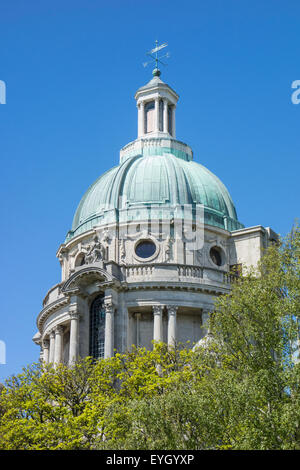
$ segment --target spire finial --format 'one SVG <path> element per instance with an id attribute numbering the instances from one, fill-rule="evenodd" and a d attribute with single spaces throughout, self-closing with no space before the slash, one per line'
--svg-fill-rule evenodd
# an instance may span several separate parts
<path id="1" fill-rule="evenodd" d="M 163 65 L 168 65 L 161 61 L 162 58 L 166 57 L 167 59 L 171 55 L 167 52 L 165 55 L 158 57 L 158 51 L 168 46 L 168 44 L 167 43 L 163 43 L 160 45 L 158 45 L 158 40 L 156 40 L 155 43 L 155 48 L 148 52 L 147 55 L 149 55 L 153 60 L 143 63 L 144 68 L 145 67 L 150 63 L 156 62 L 155 63 L 155 67 L 153 71 L 152 72 L 153 76 L 158 76 L 158 78 L 161 74 L 161 72 L 158 67 L 158 63 L 159 63 Z"/>

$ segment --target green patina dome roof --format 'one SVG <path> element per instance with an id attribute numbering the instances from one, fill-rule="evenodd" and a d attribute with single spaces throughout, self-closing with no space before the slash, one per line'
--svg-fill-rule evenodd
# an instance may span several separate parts
<path id="1" fill-rule="evenodd" d="M 170 214 L 174 206 L 189 204 L 204 204 L 204 220 L 206 224 L 222 228 L 230 231 L 242 228 L 242 224 L 238 222 L 235 208 L 227 189 L 219 179 L 205 167 L 180 154 L 173 149 L 167 149 L 156 146 L 150 154 L 146 152 L 142 155 L 131 156 L 99 177 L 89 188 L 83 197 L 77 209 L 73 220 L 72 229 L 68 233 L 66 241 L 84 232 L 109 221 L 108 213 L 118 219 L 118 213 L 124 206 L 126 200 L 126 207 L 133 208 L 138 206 L 151 204 L 158 207 L 164 207 L 164 218 L 165 216 L 165 208 L 170 208 Z"/>

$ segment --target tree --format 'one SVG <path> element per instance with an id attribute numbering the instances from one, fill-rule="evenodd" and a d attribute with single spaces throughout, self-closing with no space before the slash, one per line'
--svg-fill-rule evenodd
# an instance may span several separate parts
<path id="1" fill-rule="evenodd" d="M 241 449 L 300 449 L 300 395 L 299 391 L 300 373 L 295 354 L 299 354 L 300 275 L 300 231 L 298 225 L 281 244 L 269 247 L 257 269 L 253 269 L 234 282 L 230 294 L 220 297 L 216 303 L 215 310 L 210 322 L 211 340 L 206 342 L 205 346 L 190 358 L 190 375 L 186 381 L 181 381 L 179 387 L 170 387 L 163 395 L 130 403 L 131 432 L 126 435 L 124 447 L 134 448 Z"/>
<path id="2" fill-rule="evenodd" d="M 300 448 L 299 421 L 299 363 L 295 360 L 299 350 L 300 280 L 300 228 L 296 225 L 290 235 L 278 245 L 269 247 L 257 269 L 251 271 L 233 284 L 231 293 L 219 299 L 211 323 L 212 333 L 218 341 L 224 358 L 227 358 L 227 366 L 232 374 L 232 383 L 237 387 L 233 396 L 237 400 L 231 411 L 231 416 L 234 420 L 237 431 L 232 442 L 234 448 L 286 448 L 291 449 Z"/>
<path id="3" fill-rule="evenodd" d="M 184 364 L 188 361 L 189 351 L 168 350 L 165 344 L 156 344 L 152 352 L 141 348 L 125 354 L 116 354 L 114 358 L 93 362 L 90 357 L 79 361 L 71 368 L 61 364 L 55 367 L 38 364 L 29 367 L 20 374 L 9 379 L 1 395 L 0 403 L 3 413 L 0 419 L 0 449 L 89 449 L 102 445 L 108 447 L 125 435 L 129 428 L 128 418 L 130 411 L 129 404 L 134 400 L 161 394 L 173 383 L 179 380 L 179 373 L 184 374 Z"/>
<path id="4" fill-rule="evenodd" d="M 80 361 L 72 367 L 34 365 L 8 380 L 0 393 L 0 449 L 300 449 L 300 366 L 299 359 L 300 273 L 300 230 L 297 225 L 281 244 L 269 247 L 256 270 L 251 270 L 233 282 L 231 292 L 216 301 L 214 314 L 210 317 L 210 339 L 195 351 L 178 344 L 171 348 L 162 343 L 155 343 L 152 351 L 136 347 L 130 352 L 94 362 L 89 358 Z"/>

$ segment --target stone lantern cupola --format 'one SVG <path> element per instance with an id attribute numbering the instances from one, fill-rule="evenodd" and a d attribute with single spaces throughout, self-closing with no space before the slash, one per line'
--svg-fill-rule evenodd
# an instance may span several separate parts
<path id="1" fill-rule="evenodd" d="M 160 71 L 156 68 L 153 72 L 153 78 L 144 86 L 139 88 L 135 95 L 138 111 L 138 138 L 169 137 L 176 139 L 175 120 L 175 115 L 176 105 L 179 97 L 175 91 L 160 79 Z"/>

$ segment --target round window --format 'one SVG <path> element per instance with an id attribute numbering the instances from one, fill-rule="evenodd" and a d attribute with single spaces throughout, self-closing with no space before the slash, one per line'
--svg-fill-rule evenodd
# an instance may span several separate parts
<path id="1" fill-rule="evenodd" d="M 222 257 L 221 250 L 217 247 L 212 247 L 210 250 L 210 256 L 214 264 L 218 265 L 216 266 L 221 266 L 222 264 Z"/>
<path id="2" fill-rule="evenodd" d="M 151 258 L 149 257 L 153 256 L 156 251 L 156 247 L 155 243 L 150 240 L 143 240 L 136 245 L 135 252 L 138 257 L 146 259 L 147 258 Z"/>

